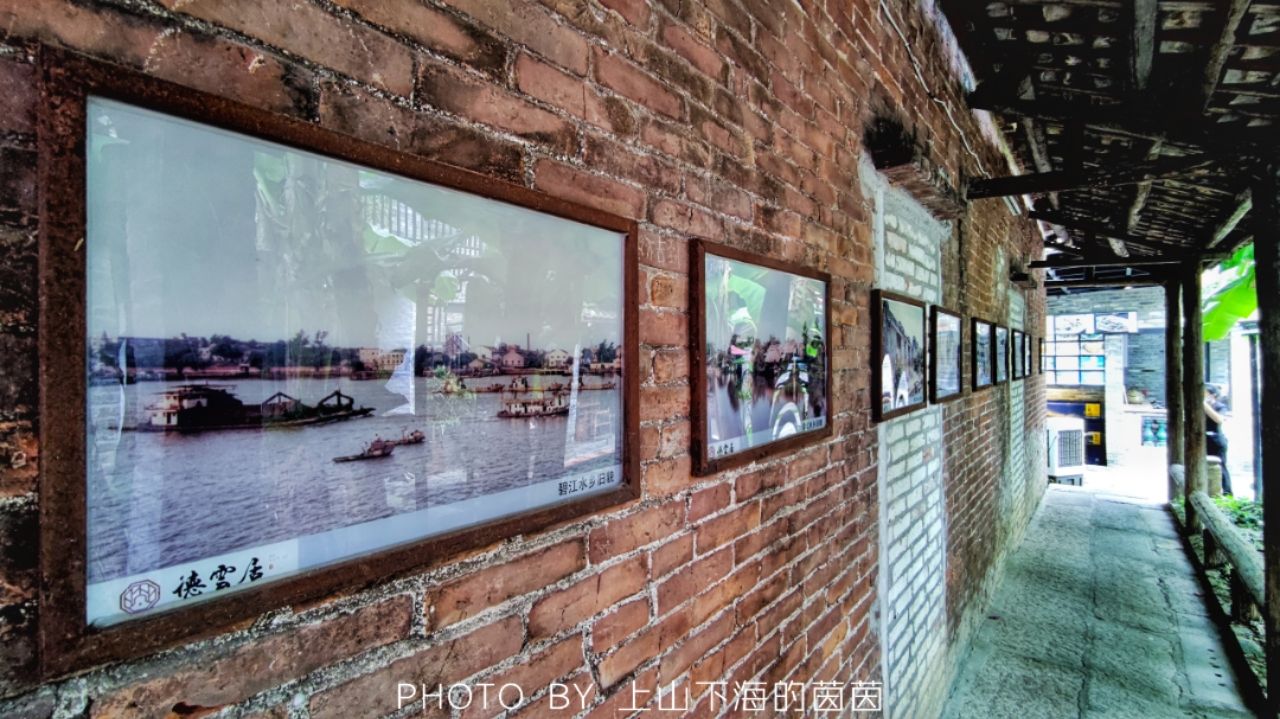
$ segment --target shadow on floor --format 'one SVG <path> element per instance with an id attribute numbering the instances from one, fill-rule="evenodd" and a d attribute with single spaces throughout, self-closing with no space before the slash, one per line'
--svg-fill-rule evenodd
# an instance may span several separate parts
<path id="1" fill-rule="evenodd" d="M 947 719 L 1130 717 L 1146 719 L 1169 717 L 1252 717 L 1239 692 L 1221 638 L 1207 611 L 1200 587 L 1167 510 L 1149 501 L 1079 488 L 1051 485 L 1018 550 L 1011 556 L 989 613 L 954 684 L 943 714 Z"/>

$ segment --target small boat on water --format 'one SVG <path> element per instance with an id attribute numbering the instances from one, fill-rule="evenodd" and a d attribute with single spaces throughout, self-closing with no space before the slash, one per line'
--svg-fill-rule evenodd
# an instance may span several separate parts
<path id="1" fill-rule="evenodd" d="M 501 418 L 546 417 L 569 414 L 568 393 L 564 391 L 534 390 L 523 389 L 509 390 L 503 392 L 501 400 L 501 408 L 496 415 Z"/>
<path id="2" fill-rule="evenodd" d="M 375 439 L 359 454 L 334 457 L 333 461 L 337 463 L 366 460 L 383 458 L 391 456 L 396 446 L 396 441 L 388 441 L 379 439 Z"/>
<path id="3" fill-rule="evenodd" d="M 385 440 L 384 442 L 393 446 L 420 444 L 425 441 L 425 434 L 419 430 L 414 431 L 402 434 L 401 438 L 390 440 Z"/>

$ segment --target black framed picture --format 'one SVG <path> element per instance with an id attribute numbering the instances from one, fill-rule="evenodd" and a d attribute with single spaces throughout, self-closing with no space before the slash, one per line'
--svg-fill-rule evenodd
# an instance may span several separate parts
<path id="1" fill-rule="evenodd" d="M 882 421 L 906 414 L 926 404 L 926 308 L 923 302 L 907 296 L 882 290 L 874 290 L 872 296 L 873 360 L 876 364 L 872 366 L 873 408 L 876 421 Z"/>
<path id="2" fill-rule="evenodd" d="M 931 309 L 929 346 L 930 368 L 929 388 L 930 400 L 935 404 L 954 400 L 963 394 L 962 372 L 963 352 L 962 319 L 960 315 L 933 305 Z"/>
<path id="3" fill-rule="evenodd" d="M 1008 328 L 998 324 L 994 329 L 993 338 L 993 354 L 994 382 L 998 384 L 1008 381 L 1010 364 L 1010 337 Z"/>
<path id="4" fill-rule="evenodd" d="M 975 390 L 992 386 L 994 382 L 993 351 L 993 324 L 974 317 L 971 321 L 972 330 L 970 340 L 972 372 L 972 385 Z"/>
<path id="5" fill-rule="evenodd" d="M 1026 336 L 1024 345 L 1023 356 L 1024 377 L 1029 377 L 1034 373 L 1033 354 L 1033 346 L 1034 338 L 1030 336 Z"/>
<path id="6" fill-rule="evenodd" d="M 690 243 L 691 261 L 690 303 L 693 308 L 693 428 L 695 472 L 701 475 L 748 463 L 768 454 L 792 448 L 830 434 L 831 374 L 828 344 L 830 275 L 805 267 L 694 238 Z"/>

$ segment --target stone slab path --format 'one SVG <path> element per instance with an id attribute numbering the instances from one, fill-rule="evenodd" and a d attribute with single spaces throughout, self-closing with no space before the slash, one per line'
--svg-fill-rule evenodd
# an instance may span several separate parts
<path id="1" fill-rule="evenodd" d="M 1243 703 L 1218 632 L 1206 611 L 1200 586 L 1165 508 L 1133 499 L 1052 484 L 1020 547 L 1010 558 L 1004 578 L 951 691 L 943 716 L 949 719 L 1121 718 L 1254 717 Z"/>

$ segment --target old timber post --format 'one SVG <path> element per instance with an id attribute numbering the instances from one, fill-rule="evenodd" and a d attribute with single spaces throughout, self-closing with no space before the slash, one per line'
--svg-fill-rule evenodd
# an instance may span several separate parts
<path id="1" fill-rule="evenodd" d="M 1201 301 L 1201 270 L 1198 261 L 1193 261 L 1184 268 L 1182 278 L 1182 300 L 1185 323 L 1183 330 L 1183 399 L 1185 443 L 1184 456 L 1186 470 L 1185 492 L 1186 532 L 1197 534 L 1204 529 L 1190 500 L 1193 492 L 1207 490 L 1204 388 L 1203 324 Z"/>
<path id="2" fill-rule="evenodd" d="M 1264 568 L 1265 606 L 1263 610 L 1266 628 L 1266 656 L 1269 712 L 1280 716 L 1280 443 L 1276 439 L 1280 434 L 1280 175 L 1280 162 L 1273 161 L 1261 167 L 1253 189 L 1253 212 L 1257 292 L 1259 317 L 1260 380 L 1261 457 L 1262 493 L 1264 520 Z"/>
<path id="3" fill-rule="evenodd" d="M 1167 461 L 1170 466 L 1184 463 L 1184 407 L 1182 381 L 1183 372 L 1181 306 L 1180 287 L 1178 281 L 1171 281 L 1165 284 L 1166 315 L 1165 330 L 1166 388 L 1167 444 Z M 1169 480 L 1169 498 L 1171 502 L 1177 495 L 1177 490 L 1170 475 Z"/>

